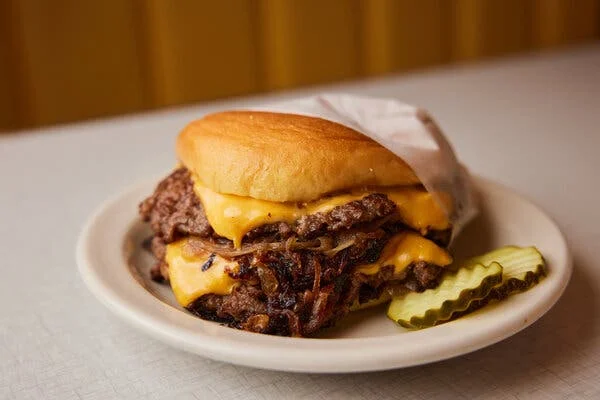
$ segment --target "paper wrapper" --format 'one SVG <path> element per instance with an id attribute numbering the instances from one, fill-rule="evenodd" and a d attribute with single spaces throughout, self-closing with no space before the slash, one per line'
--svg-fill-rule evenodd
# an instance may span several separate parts
<path id="1" fill-rule="evenodd" d="M 381 99 L 342 94 L 323 94 L 314 97 L 304 98 L 253 108 L 253 110 L 299 114 L 326 119 L 346 126 L 356 130 L 376 141 L 403 159 L 413 170 L 424 186 L 433 196 L 446 213 L 453 226 L 452 237 L 453 239 L 461 230 L 478 212 L 469 172 L 458 161 L 451 146 L 437 125 L 426 111 L 393 99 Z M 441 200 L 441 192 L 450 196 L 453 206 L 450 210 L 447 203 Z"/>

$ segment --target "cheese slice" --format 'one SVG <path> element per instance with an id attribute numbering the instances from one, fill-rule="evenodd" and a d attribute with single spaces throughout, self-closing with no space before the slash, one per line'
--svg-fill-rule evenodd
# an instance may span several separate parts
<path id="1" fill-rule="evenodd" d="M 447 251 L 437 245 L 433 242 L 413 232 L 403 232 L 392 237 L 385 246 L 379 258 L 375 263 L 362 265 L 356 268 L 357 271 L 366 275 L 376 274 L 385 266 L 394 266 L 394 275 L 400 275 L 410 264 L 420 261 L 430 263 L 441 267 L 449 265 L 452 261 L 452 258 Z"/>
<path id="2" fill-rule="evenodd" d="M 362 198 L 371 193 L 383 193 L 396 204 L 400 218 L 405 224 L 423 233 L 430 229 L 439 230 L 446 230 L 450 225 L 445 213 L 436 202 L 431 194 L 425 190 L 412 187 L 381 188 L 376 191 L 357 191 L 347 194 L 343 194 L 304 204 L 276 202 L 267 201 L 227 194 L 217 193 L 202 184 L 197 178 L 193 175 L 194 189 L 202 204 L 209 223 L 217 234 L 233 241 L 236 248 L 240 247 L 245 234 L 258 226 L 280 222 L 286 222 L 291 223 L 303 216 L 321 212 L 326 213 L 336 207 Z"/>
<path id="3" fill-rule="evenodd" d="M 203 269 L 203 265 L 208 262 L 211 255 L 209 252 L 196 254 L 192 256 L 182 250 L 187 239 L 182 239 L 168 245 L 167 244 L 165 260 L 169 266 L 169 281 L 178 303 L 185 307 L 189 305 L 195 300 L 206 294 L 210 293 L 220 295 L 230 294 L 238 282 L 229 276 L 227 271 L 237 272 L 239 268 L 238 262 L 227 260 L 217 255 L 213 257 L 212 262 L 208 268 Z"/>
<path id="4" fill-rule="evenodd" d="M 184 307 L 206 294 L 228 295 L 240 283 L 228 275 L 227 271 L 238 271 L 239 267 L 237 263 L 215 255 L 209 268 L 203 270 L 202 266 L 208 261 L 211 255 L 207 252 L 191 256 L 183 250 L 187 238 L 167 245 L 165 260 L 169 266 L 169 276 L 172 289 L 178 302 Z M 383 250 L 379 260 L 374 263 L 358 266 L 357 271 L 369 275 L 377 273 L 384 266 L 393 265 L 395 269 L 395 274 L 399 274 L 413 262 L 424 261 L 440 266 L 446 266 L 452 262 L 451 256 L 443 249 L 439 247 L 434 243 L 414 233 L 406 232 L 393 236 Z"/>

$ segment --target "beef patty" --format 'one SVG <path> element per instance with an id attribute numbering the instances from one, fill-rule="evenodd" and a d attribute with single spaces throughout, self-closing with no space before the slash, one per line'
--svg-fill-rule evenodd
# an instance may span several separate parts
<path id="1" fill-rule="evenodd" d="M 202 237 L 211 237 L 214 233 L 205 214 L 202 205 L 194 192 L 192 182 L 189 171 L 185 168 L 179 168 L 166 178 L 160 182 L 153 195 L 148 198 L 141 203 L 139 209 L 141 215 L 144 220 L 150 223 L 153 230 L 164 242 L 169 243 L 180 237 L 190 235 Z M 336 207 L 328 213 L 316 213 L 302 217 L 292 224 L 281 222 L 260 226 L 246 233 L 245 242 L 267 235 L 276 235 L 276 239 L 283 239 L 293 235 L 303 238 L 308 238 L 329 232 L 333 232 L 350 228 L 357 224 L 368 222 L 391 215 L 396 209 L 395 204 L 384 195 L 375 193 L 368 195 L 358 200 Z"/>
<path id="2" fill-rule="evenodd" d="M 233 257 L 241 265 L 234 277 L 241 283 L 228 295 L 204 295 L 188 306 L 189 310 L 203 318 L 221 322 L 237 328 L 258 332 L 282 335 L 307 336 L 332 323 L 347 313 L 354 303 L 362 303 L 378 297 L 392 285 L 397 289 L 419 291 L 436 286 L 442 268 L 421 262 L 409 266 L 401 276 L 392 277 L 392 267 L 384 268 L 377 274 L 368 276 L 354 271 L 354 266 L 376 261 L 389 238 L 407 227 L 397 222 L 389 221 L 397 207 L 385 195 L 376 193 L 334 208 L 327 213 L 317 213 L 302 217 L 293 223 L 283 222 L 256 227 L 244 237 L 244 244 L 286 240 L 292 238 L 302 241 L 325 235 L 337 245 L 351 239 L 351 245 L 332 255 L 309 250 L 259 251 Z M 234 248 L 229 240 L 217 236 L 208 222 L 201 203 L 195 195 L 189 171 L 180 167 L 159 183 L 153 195 L 142 202 L 139 208 L 142 218 L 149 223 L 154 233 L 150 248 L 159 262 L 152 271 L 153 280 L 168 279 L 168 267 L 164 261 L 165 245 L 188 235 Z M 447 241 L 448 233 L 435 231 L 431 237 L 439 241 Z"/>

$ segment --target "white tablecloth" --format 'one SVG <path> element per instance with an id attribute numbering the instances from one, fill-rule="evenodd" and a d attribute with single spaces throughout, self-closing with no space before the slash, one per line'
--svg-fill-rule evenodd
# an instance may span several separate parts
<path id="1" fill-rule="evenodd" d="M 383 398 L 511 398 L 600 398 L 600 44 L 558 53 L 523 57 L 478 65 L 334 86 L 325 89 L 380 96 L 391 96 L 428 108 L 447 133 L 461 159 L 476 173 L 503 182 L 534 200 L 554 217 L 570 240 L 575 262 L 574 276 L 562 299 L 545 317 L 514 337 L 472 354 L 426 366 L 376 373 L 348 375 L 307 375 L 262 371 L 214 362 L 173 349 L 145 336 L 117 319 L 89 293 L 78 276 L 74 259 L 74 246 L 82 223 L 101 201 L 132 184 L 167 172 L 174 163 L 174 138 L 185 123 L 211 110 L 309 94 L 315 90 L 252 98 L 59 127 L 0 137 L 0 398 L 45 399 L 173 398 L 179 400 L 223 398 L 228 399 L 310 398 L 318 399 Z"/>

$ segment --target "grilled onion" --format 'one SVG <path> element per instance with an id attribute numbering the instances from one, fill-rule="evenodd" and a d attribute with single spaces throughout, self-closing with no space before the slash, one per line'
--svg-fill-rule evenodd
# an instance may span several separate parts
<path id="1" fill-rule="evenodd" d="M 262 251 L 278 251 L 307 250 L 325 253 L 328 257 L 332 257 L 340 251 L 351 246 L 355 243 L 356 238 L 351 237 L 334 247 L 333 239 L 328 237 L 320 237 L 312 240 L 304 241 L 299 241 L 294 236 L 285 241 L 275 242 L 264 242 L 245 244 L 239 249 L 235 249 L 229 244 L 220 244 L 208 239 L 192 237 L 185 242 L 183 250 L 185 255 L 192 256 L 204 253 L 215 253 L 223 257 L 230 258 Z"/>

